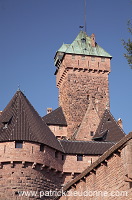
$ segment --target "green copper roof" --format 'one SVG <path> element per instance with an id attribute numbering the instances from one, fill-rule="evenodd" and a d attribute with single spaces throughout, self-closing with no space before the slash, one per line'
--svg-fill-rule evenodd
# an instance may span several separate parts
<path id="1" fill-rule="evenodd" d="M 111 58 L 112 56 L 108 53 L 101 47 L 96 43 L 95 42 L 95 46 L 94 48 L 91 44 L 91 39 L 85 32 L 81 31 L 80 32 L 73 42 L 70 44 L 64 44 L 61 46 L 57 52 L 61 52 L 65 53 L 76 54 L 89 55 L 98 56 L 107 57 Z"/>

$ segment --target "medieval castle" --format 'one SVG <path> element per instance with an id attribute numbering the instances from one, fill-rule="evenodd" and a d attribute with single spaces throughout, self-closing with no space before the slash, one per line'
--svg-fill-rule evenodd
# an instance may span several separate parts
<path id="1" fill-rule="evenodd" d="M 84 31 L 80 31 L 74 41 L 70 44 L 63 44 L 55 54 L 54 61 L 56 68 L 55 74 L 56 76 L 56 82 L 59 92 L 59 107 L 55 110 L 47 108 L 47 115 L 41 118 L 24 94 L 19 89 L 4 110 L 0 113 L 0 200 L 50 199 L 79 200 L 87 199 L 90 200 L 100 200 L 104 199 L 117 200 L 128 200 L 132 199 L 132 133 L 126 135 L 122 128 L 122 122 L 120 118 L 117 122 L 110 112 L 109 89 L 108 76 L 110 72 L 110 61 L 112 56 L 96 43 L 94 33 L 89 37 Z M 70 192 L 71 195 L 63 195 L 63 192 Z M 56 191 L 53 196 L 49 191 Z M 58 194 L 60 195 L 56 196 L 57 191 L 63 191 Z M 97 195 L 99 190 L 103 193 Z M 79 195 L 81 191 L 83 195 Z"/>

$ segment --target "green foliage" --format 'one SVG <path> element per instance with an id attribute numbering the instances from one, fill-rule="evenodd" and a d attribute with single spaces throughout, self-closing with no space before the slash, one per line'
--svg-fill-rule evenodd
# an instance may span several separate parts
<path id="1" fill-rule="evenodd" d="M 125 58 L 127 59 L 128 63 L 132 69 L 132 40 L 129 38 L 127 42 L 124 40 L 122 40 L 125 50 L 126 48 L 127 53 L 124 54 Z M 128 30 L 131 35 L 132 35 L 132 25 L 129 19 L 128 24 Z"/>

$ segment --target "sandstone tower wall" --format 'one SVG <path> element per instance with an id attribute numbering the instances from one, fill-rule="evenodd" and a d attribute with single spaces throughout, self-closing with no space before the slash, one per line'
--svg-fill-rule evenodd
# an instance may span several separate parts
<path id="1" fill-rule="evenodd" d="M 62 107 L 65 114 L 68 125 L 68 132 L 69 134 L 74 133 L 80 124 L 88 107 L 91 98 L 93 102 L 98 113 L 99 117 L 101 117 L 106 107 L 109 108 L 109 94 L 108 79 L 108 75 L 110 71 L 110 59 L 108 58 L 94 57 L 88 56 L 74 55 L 67 54 L 64 58 L 60 66 L 59 70 L 57 74 L 57 85 L 59 89 L 59 105 Z"/>

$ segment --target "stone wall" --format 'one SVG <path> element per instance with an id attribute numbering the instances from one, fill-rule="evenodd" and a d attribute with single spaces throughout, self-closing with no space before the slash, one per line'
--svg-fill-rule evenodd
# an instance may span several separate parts
<path id="1" fill-rule="evenodd" d="M 64 181 L 62 177 L 63 164 L 62 153 L 55 150 L 47 146 L 44 146 L 40 148 L 40 144 L 29 142 L 23 142 L 23 148 L 15 148 L 15 142 L 2 142 L 0 145 L 0 199 L 3 200 L 18 199 L 16 200 L 23 199 L 21 200 L 30 199 L 39 199 L 40 191 L 42 191 L 41 194 L 46 191 L 51 190 L 56 191 L 54 190 L 59 189 Z M 43 197 L 40 199 L 52 199 L 52 197 L 48 198 L 49 197 Z M 24 190 L 25 192 L 22 197 L 20 193 L 23 193 Z M 35 195 L 34 197 L 32 196 L 33 192 Z M 29 194 L 31 197 L 25 196 Z"/>
<path id="2" fill-rule="evenodd" d="M 45 145 L 43 148 L 44 149 L 40 151 L 40 144 L 38 143 L 27 142 L 23 142 L 23 148 L 15 148 L 15 142 L 4 142 L 0 143 L 0 163 L 5 162 L 12 161 L 10 162 L 16 161 L 29 162 L 41 164 L 45 166 L 50 167 L 59 171 L 62 171 L 63 167 L 62 167 L 63 165 L 62 154 L 61 152 L 57 152 L 56 150 L 49 147 Z M 56 151 L 57 153 L 57 158 L 56 155 Z"/>
<path id="3" fill-rule="evenodd" d="M 109 102 L 108 79 L 107 74 L 103 74 L 93 73 L 91 72 L 89 73 L 81 71 L 80 72 L 76 71 L 69 70 L 68 75 L 67 73 L 66 79 L 63 83 L 63 84 L 59 90 L 59 97 L 60 105 L 62 108 L 64 112 L 67 121 L 68 127 L 68 133 L 70 134 L 74 132 L 78 127 L 82 121 L 83 117 L 87 110 L 90 99 L 91 98 L 99 115 L 100 118 L 104 112 L 104 111 L 109 103 Z"/>
<path id="4" fill-rule="evenodd" d="M 59 138 L 67 137 L 67 127 L 65 126 L 49 125 L 48 126 L 50 129 L 58 139 Z"/>
<path id="5" fill-rule="evenodd" d="M 99 158 L 99 156 L 89 155 L 83 155 L 82 161 L 77 161 L 77 155 L 66 155 L 65 161 L 63 166 L 63 170 L 64 174 L 66 172 L 76 173 L 80 173 L 89 166 L 95 161 Z"/>
<path id="6" fill-rule="evenodd" d="M 108 79 L 108 75 L 110 71 L 110 59 L 105 57 L 103 61 L 101 60 L 104 58 L 99 57 L 84 56 L 78 55 L 71 55 L 69 54 L 64 57 L 57 74 L 56 76 L 57 86 L 59 89 L 59 104 L 62 108 L 66 118 L 66 120 L 68 124 L 68 132 L 69 136 L 74 133 L 80 124 L 88 107 L 89 101 L 91 98 L 98 112 L 100 118 L 107 106 L 108 109 L 109 107 L 109 96 Z"/>
<path id="7" fill-rule="evenodd" d="M 117 144 L 110 149 L 103 155 L 92 165 L 81 174 L 72 181 L 74 182 L 69 183 L 69 186 L 66 186 L 67 187 L 66 191 L 68 191 L 68 196 L 67 197 L 63 195 L 63 196 L 59 198 L 62 200 L 75 200 L 73 199 L 80 200 L 86 199 L 91 200 L 103 200 L 101 199 L 110 200 L 128 200 L 132 199 L 132 179 L 131 175 L 132 169 L 132 139 L 127 142 L 124 145 L 122 141 L 129 137 L 129 139 L 132 135 L 132 134 L 129 135 L 125 137 L 119 143 L 119 144 L 123 144 L 117 150 L 115 147 L 120 145 Z M 86 173 L 84 172 L 87 171 Z"/>
<path id="8" fill-rule="evenodd" d="M 32 166 L 32 163 L 28 162 L 23 166 L 23 164 L 18 162 L 14 162 L 14 166 L 12 167 L 11 163 L 6 162 L 5 164 L 4 162 L 2 169 L 0 169 L 0 199 L 3 200 L 17 200 L 34 199 L 44 199 L 44 200 L 48 199 L 52 199 L 54 197 L 44 197 L 44 192 L 51 190 L 54 191 L 60 188 L 62 179 L 61 176 L 59 179 L 59 173 L 56 172 L 45 168 L 41 171 L 41 166 L 37 165 L 34 169 Z M 40 197 L 42 194 L 41 198 Z"/>

